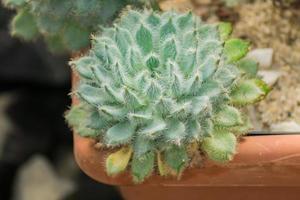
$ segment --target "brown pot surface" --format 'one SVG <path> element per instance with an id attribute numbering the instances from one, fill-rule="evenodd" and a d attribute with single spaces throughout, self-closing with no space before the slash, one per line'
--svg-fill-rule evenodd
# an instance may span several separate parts
<path id="1" fill-rule="evenodd" d="M 125 200 L 299 200 L 300 192 L 298 187 L 237 187 L 172 187 L 150 186 L 124 186 L 119 188 L 122 195 Z"/>
<path id="2" fill-rule="evenodd" d="M 275 136 L 248 136 L 243 139 L 238 146 L 238 152 L 233 161 L 223 165 L 219 165 L 208 161 L 200 168 L 187 169 L 182 176 L 180 181 L 173 178 L 165 178 L 155 174 L 148 178 L 143 184 L 148 185 L 181 186 L 300 186 L 300 135 L 279 135 Z M 126 172 L 114 178 L 107 176 L 104 167 L 104 163 L 108 152 L 97 150 L 94 146 L 96 142 L 92 139 L 80 137 L 78 134 L 74 134 L 74 152 L 77 163 L 84 172 L 95 180 L 108 184 L 117 185 L 133 185 L 129 172 Z"/>

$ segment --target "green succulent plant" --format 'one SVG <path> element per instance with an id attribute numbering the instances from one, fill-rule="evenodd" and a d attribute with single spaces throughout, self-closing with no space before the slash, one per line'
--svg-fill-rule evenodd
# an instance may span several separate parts
<path id="1" fill-rule="evenodd" d="M 32 40 L 36 38 L 40 35 L 43 35 L 45 40 L 48 45 L 50 50 L 54 52 L 61 52 L 66 50 L 71 51 L 76 51 L 88 47 L 90 34 L 97 30 L 100 25 L 102 26 L 112 22 L 122 8 L 129 4 L 139 6 L 149 3 L 148 1 L 140 0 L 59 0 L 3 0 L 4 5 L 10 8 L 16 9 L 17 13 L 12 21 L 11 28 L 12 35 L 17 36 L 25 40 Z"/>
<path id="2" fill-rule="evenodd" d="M 250 126 L 247 118 L 241 113 L 240 108 L 246 105 L 254 103 L 260 100 L 268 93 L 269 89 L 263 81 L 256 78 L 256 63 L 246 60 L 240 61 L 247 52 L 249 47 L 249 43 L 239 39 L 229 38 L 231 31 L 231 25 L 227 23 L 213 24 L 207 24 L 191 13 L 181 14 L 171 11 L 162 14 L 149 11 L 137 11 L 131 10 L 122 14 L 113 27 L 103 29 L 100 34 L 93 37 L 91 50 L 84 56 L 70 62 L 80 79 L 77 89 L 72 93 L 80 99 L 80 104 L 73 106 L 66 116 L 67 121 L 73 127 L 74 131 L 82 136 L 96 138 L 104 147 L 116 150 L 106 158 L 106 170 L 109 175 L 114 176 L 124 171 L 131 165 L 131 173 L 135 182 L 141 182 L 153 172 L 156 165 L 161 176 L 180 175 L 189 164 L 191 159 L 191 150 L 203 152 L 209 159 L 219 162 L 224 162 L 231 160 L 236 151 L 237 138 L 246 133 Z"/>

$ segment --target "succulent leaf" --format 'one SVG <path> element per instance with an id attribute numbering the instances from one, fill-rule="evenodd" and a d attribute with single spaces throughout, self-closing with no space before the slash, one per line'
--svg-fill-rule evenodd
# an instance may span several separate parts
<path id="1" fill-rule="evenodd" d="M 121 122 L 108 129 L 105 135 L 104 139 L 107 145 L 111 145 L 112 146 L 124 144 L 129 143 L 132 138 L 135 132 L 135 127 L 132 123 L 128 122 Z"/>
<path id="2" fill-rule="evenodd" d="M 258 71 L 258 63 L 253 60 L 249 59 L 243 59 L 238 62 L 238 68 L 244 73 L 251 78 L 254 78 L 256 75 Z"/>
<path id="3" fill-rule="evenodd" d="M 133 5 L 137 7 L 141 7 L 145 5 L 153 6 L 157 9 L 157 5 L 151 0 L 151 2 L 142 0 L 74 0 L 3 0 L 3 4 L 9 8 L 15 9 L 17 13 L 12 22 L 12 35 L 19 37 L 25 40 L 32 40 L 41 35 L 43 36 L 51 51 L 55 52 L 74 51 L 80 50 L 89 46 L 90 42 L 90 34 L 98 31 L 98 27 L 111 24 L 120 11 L 128 5 Z"/>
<path id="4" fill-rule="evenodd" d="M 247 54 L 249 46 L 249 43 L 240 39 L 230 39 L 226 41 L 224 47 L 224 52 L 227 57 L 229 63 L 230 62 L 234 62 L 239 60 L 245 56 Z"/>
<path id="5" fill-rule="evenodd" d="M 31 40 L 35 38 L 38 34 L 38 30 L 37 27 L 36 22 L 33 15 L 27 10 L 29 9 L 23 9 L 13 18 L 11 26 L 12 26 L 11 34 L 14 36 L 22 37 L 25 40 Z"/>
<path id="6" fill-rule="evenodd" d="M 226 106 L 219 111 L 215 116 L 215 124 L 218 126 L 223 126 L 227 127 L 240 125 L 243 123 L 242 118 L 239 110 L 234 107 L 230 106 Z"/>
<path id="7" fill-rule="evenodd" d="M 248 76 L 239 61 L 248 50 L 248 43 L 238 39 L 228 39 L 230 31 L 227 23 L 222 27 L 205 23 L 191 13 L 181 14 L 174 12 L 157 13 L 145 10 L 141 11 L 130 10 L 123 13 L 120 19 L 115 23 L 114 28 L 102 28 L 102 34 L 94 35 L 91 50 L 82 57 L 72 61 L 73 69 L 78 72 L 80 79 L 79 85 L 74 93 L 79 95 L 81 103 L 88 107 L 86 119 L 81 122 L 77 121 L 71 124 L 76 129 L 78 123 L 94 131 L 98 131 L 95 137 L 99 138 L 104 146 L 116 148 L 131 146 L 134 156 L 130 164 L 134 182 L 141 182 L 150 175 L 156 163 L 160 174 L 178 176 L 190 163 L 191 155 L 186 152 L 189 146 L 196 146 L 195 151 L 204 151 L 209 159 L 224 162 L 231 159 L 235 152 L 236 137 L 244 134 L 250 128 L 247 118 L 242 115 L 240 107 L 257 101 L 263 98 L 270 89 L 265 84 L 255 76 L 256 69 Z M 156 151 L 157 159 L 154 159 Z"/>
<path id="8" fill-rule="evenodd" d="M 201 147 L 210 159 L 219 162 L 224 162 L 232 159 L 234 154 L 235 154 L 236 142 L 237 144 L 236 138 L 232 133 L 222 130 L 215 130 L 214 136 L 205 138 L 201 146 Z"/>
<path id="9" fill-rule="evenodd" d="M 180 147 L 173 145 L 175 146 L 172 146 L 166 150 L 165 150 L 164 154 L 164 158 L 166 163 L 171 169 L 175 171 L 177 175 L 181 175 L 179 174 L 185 169 L 183 168 L 187 167 L 188 160 L 188 156 L 186 151 L 184 147 Z"/>
<path id="10" fill-rule="evenodd" d="M 77 133 L 84 137 L 96 137 L 100 134 L 100 130 L 98 129 L 93 129 L 87 126 L 88 122 L 89 111 L 86 110 L 90 110 L 87 107 L 81 104 L 79 105 L 74 106 L 66 113 L 65 117 L 70 126 L 72 126 L 76 132 Z"/>
<path id="11" fill-rule="evenodd" d="M 242 105 L 254 103 L 262 99 L 270 90 L 266 83 L 259 79 L 252 79 L 248 80 L 244 80 L 238 83 L 238 85 L 232 90 L 230 94 L 231 102 L 236 105 Z"/>
<path id="12" fill-rule="evenodd" d="M 155 153 L 153 152 L 148 152 L 141 156 L 133 156 L 133 158 L 131 164 L 131 171 L 133 176 L 133 180 L 136 184 L 137 183 L 143 182 L 146 177 L 150 176 L 154 168 Z"/>
<path id="13" fill-rule="evenodd" d="M 225 22 L 221 22 L 219 25 L 220 36 L 223 41 L 227 40 L 230 35 L 232 32 L 232 27 L 231 23 Z"/>
<path id="14" fill-rule="evenodd" d="M 131 157 L 132 153 L 132 148 L 130 147 L 122 147 L 121 149 L 113 153 L 112 153 L 107 157 L 105 165 L 106 167 L 106 171 L 109 176 L 114 176 L 125 171 Z"/>
<path id="15" fill-rule="evenodd" d="M 147 54 L 152 50 L 153 46 L 152 35 L 150 31 L 143 25 L 141 25 L 141 26 L 137 32 L 136 35 L 136 40 L 138 45 L 145 54 Z"/>

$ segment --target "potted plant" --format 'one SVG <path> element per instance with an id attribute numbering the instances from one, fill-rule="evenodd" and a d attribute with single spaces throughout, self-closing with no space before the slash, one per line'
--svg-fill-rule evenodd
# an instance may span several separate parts
<path id="1" fill-rule="evenodd" d="M 168 161 L 173 161 L 179 158 L 179 164 L 166 163 L 162 159 L 165 154 L 157 153 L 156 162 L 157 162 L 156 173 L 152 174 L 154 166 L 155 159 L 151 158 L 151 167 L 146 166 L 147 163 L 142 162 L 141 167 L 133 167 L 132 152 L 136 151 L 127 146 L 120 150 L 114 150 L 114 146 L 123 146 L 120 144 L 106 144 L 110 139 L 104 139 L 112 132 L 105 130 L 97 133 L 90 127 L 85 124 L 94 120 L 85 120 L 91 117 L 92 110 L 96 108 L 97 111 L 101 112 L 101 104 L 95 106 L 95 101 L 100 100 L 93 94 L 105 94 L 100 91 L 96 92 L 92 88 L 88 91 L 86 86 L 99 87 L 105 80 L 95 77 L 102 75 L 96 73 L 95 67 L 101 67 L 97 60 L 97 52 L 96 48 L 97 44 L 102 42 L 102 36 L 96 37 L 90 53 L 79 59 L 71 62 L 81 78 L 81 81 L 78 86 L 78 81 L 74 81 L 75 88 L 78 88 L 77 93 L 81 102 L 88 102 L 88 106 L 82 104 L 70 111 L 67 117 L 70 123 L 78 130 L 82 132 L 86 136 L 96 136 L 97 140 L 84 138 L 76 134 L 74 135 L 75 147 L 75 156 L 82 169 L 89 175 L 98 181 L 121 186 L 121 190 L 125 197 L 134 199 L 133 195 L 136 190 L 143 191 L 152 190 L 146 185 L 181 186 L 191 187 L 196 186 L 231 186 L 235 185 L 244 186 L 254 185 L 277 186 L 294 186 L 299 185 L 299 179 L 295 178 L 299 169 L 299 160 L 297 157 L 299 150 L 298 140 L 300 139 L 300 135 L 278 136 L 258 136 L 246 137 L 241 141 L 237 155 L 231 163 L 221 165 L 217 165 L 213 162 L 207 161 L 203 164 L 202 168 L 196 169 L 188 169 L 183 174 L 181 170 L 192 163 L 187 164 L 180 162 L 185 160 L 190 154 L 186 154 L 187 157 L 181 157 L 180 153 L 175 153 L 173 158 Z M 244 60 L 237 62 L 246 52 L 248 45 L 243 51 L 243 42 L 239 40 L 237 60 L 233 62 L 242 73 L 242 77 L 246 79 L 255 77 L 255 71 L 250 71 L 257 67 L 248 64 L 252 61 Z M 230 158 L 234 151 L 227 151 L 222 148 L 223 153 L 221 157 L 216 150 L 213 151 L 217 156 L 210 154 L 209 150 L 202 150 L 212 159 L 223 161 Z M 225 44 L 223 48 L 226 49 L 226 41 L 237 41 L 235 40 L 226 40 L 230 31 L 228 24 L 222 24 L 217 28 L 221 37 L 226 38 L 221 44 Z M 163 197 L 163 194 L 169 195 L 172 189 L 156 188 Z M 173 175 L 181 177 L 180 181 L 168 178 L 161 177 L 161 175 Z M 124 187 L 143 180 L 146 186 Z M 193 159 L 198 158 L 194 164 L 204 163 L 191 151 Z M 132 145 L 132 137 L 124 143 Z M 131 170 L 125 170 L 129 162 L 131 166 Z M 172 33 L 172 39 L 176 40 L 176 33 Z M 120 175 L 115 177 L 110 176 L 122 172 L 124 172 Z M 177 191 L 184 190 L 187 188 L 176 188 Z M 245 126 L 240 131 L 244 131 L 249 127 Z M 287 169 L 290 173 L 287 178 L 286 174 Z M 179 51 L 178 56 L 182 53 L 187 51 Z M 114 94 L 125 94 L 122 91 Z M 151 174 L 148 180 L 143 179 Z M 232 119 L 228 115 L 224 119 Z M 105 113 L 110 115 L 108 111 L 102 110 Z M 115 31 L 118 31 L 118 25 L 116 25 Z M 122 73 L 122 66 L 118 70 Z M 138 19 L 144 19 L 141 15 Z M 136 30 L 132 26 L 130 30 Z M 179 143 L 179 146 L 187 144 Z M 148 160 L 147 157 L 140 160 Z M 164 60 L 163 56 L 158 59 Z M 222 145 L 221 141 L 217 146 Z M 139 23 L 134 23 L 137 27 Z M 144 55 L 144 59 L 149 58 Z M 172 131 L 180 129 L 178 127 Z M 114 133 L 118 136 L 118 131 Z M 274 174 L 279 175 L 274 178 Z M 128 76 L 129 80 L 133 77 Z M 265 85 L 261 88 L 266 89 Z M 171 164 L 174 168 L 170 169 Z M 132 33 L 138 33 L 137 30 Z M 199 148 L 205 148 L 205 145 Z M 136 45 L 130 44 L 131 47 Z M 229 51 L 223 50 L 224 53 Z M 267 92 L 265 91 L 258 96 Z M 126 17 L 125 13 L 122 17 Z M 126 20 L 122 21 L 126 24 Z M 123 80 L 127 80 L 125 76 Z M 189 149 L 191 145 L 187 145 Z"/>
<path id="2" fill-rule="evenodd" d="M 178 191 L 184 190 L 196 195 L 198 191 L 187 187 L 202 186 L 251 186 L 255 185 L 274 186 L 300 186 L 299 168 L 299 135 L 243 136 L 250 128 L 249 120 L 241 107 L 260 101 L 269 91 L 269 87 L 257 77 L 257 64 L 249 59 L 243 59 L 249 48 L 249 43 L 239 39 L 230 39 L 231 27 L 229 23 L 206 24 L 191 13 L 181 14 L 174 12 L 159 13 L 148 11 L 125 11 L 112 27 L 99 29 L 99 16 L 94 16 L 90 9 L 99 7 L 86 7 L 86 3 L 78 1 L 82 7 L 72 7 L 71 13 L 63 13 L 64 9 L 56 9 L 55 20 L 49 27 L 57 29 L 51 33 L 44 27 L 41 16 L 53 16 L 51 12 L 54 5 L 58 8 L 67 8 L 68 1 L 48 1 L 44 4 L 33 1 L 13 1 L 5 0 L 6 5 L 17 7 L 19 13 L 12 22 L 13 33 L 27 39 L 32 39 L 42 33 L 53 50 L 61 50 L 78 51 L 79 56 L 74 57 L 71 63 L 75 72 L 73 76 L 73 95 L 74 105 L 67 115 L 67 120 L 74 130 L 74 153 L 79 166 L 91 177 L 101 182 L 120 186 L 122 192 L 127 199 L 135 199 L 132 195 L 137 190 L 149 192 L 149 186 L 175 186 Z M 156 188 L 162 199 L 166 199 L 164 195 L 175 194 L 173 188 Z M 89 46 L 89 34 L 93 32 L 91 49 L 83 55 L 82 50 Z M 83 22 L 87 19 L 95 19 L 90 25 Z M 90 12 L 79 12 L 78 8 L 86 9 Z M 119 9 L 109 16 L 115 16 Z M 136 187 L 124 187 L 129 185 Z"/>
<path id="3" fill-rule="evenodd" d="M 139 91 L 136 89 L 132 91 L 128 88 L 124 88 L 118 92 L 115 91 L 110 88 L 105 88 L 105 90 L 101 90 L 101 84 L 106 85 L 122 85 L 126 83 L 122 81 L 129 81 L 127 84 L 134 88 L 134 83 L 129 83 L 134 77 L 146 79 L 150 79 L 150 86 L 145 83 L 145 85 L 141 87 L 141 91 L 151 86 L 151 79 L 153 75 L 150 73 L 148 78 L 144 71 L 141 77 L 138 70 L 130 76 L 130 69 L 125 69 L 121 63 L 123 63 L 121 54 L 117 55 L 121 57 L 115 57 L 116 60 L 111 59 L 110 61 L 106 60 L 115 64 L 117 68 L 111 67 L 111 70 L 118 70 L 111 74 L 117 74 L 121 76 L 117 78 L 107 74 L 103 77 L 103 73 L 108 73 L 109 71 L 96 71 L 102 67 L 100 59 L 103 59 L 103 54 L 97 54 L 97 49 L 106 49 L 107 51 L 105 55 L 112 55 L 111 49 L 115 51 L 117 50 L 111 47 L 119 48 L 116 41 L 112 38 L 108 39 L 108 30 L 112 36 L 122 29 L 126 34 L 126 27 L 130 25 L 127 20 L 133 19 L 132 15 L 140 15 L 135 19 L 146 19 L 155 14 L 139 13 L 135 11 L 132 11 L 127 14 L 123 14 L 119 25 L 118 23 L 114 29 L 108 29 L 103 32 L 104 36 L 95 36 L 91 51 L 85 56 L 71 62 L 81 78 L 77 91 L 75 93 L 79 96 L 81 104 L 80 104 L 72 109 L 67 116 L 68 120 L 75 128 L 80 133 L 85 136 L 91 136 L 96 138 L 99 142 L 98 144 L 95 140 L 85 139 L 75 134 L 75 154 L 81 167 L 87 170 L 87 172 L 98 180 L 103 182 L 117 184 L 126 184 L 131 183 L 131 181 L 128 174 L 123 175 L 116 178 L 111 178 L 105 174 L 104 166 L 101 168 L 99 164 L 104 162 L 106 157 L 106 170 L 108 174 L 113 175 L 125 171 L 129 162 L 131 162 L 132 174 L 131 174 L 136 182 L 144 181 L 145 177 L 149 176 L 153 172 L 155 159 L 158 167 L 157 171 L 162 175 L 172 175 L 180 176 L 183 169 L 188 166 L 187 160 L 192 158 L 189 157 L 190 153 L 194 159 L 196 156 L 193 147 L 195 140 L 185 145 L 186 138 L 179 133 L 175 136 L 170 133 L 174 139 L 169 138 L 165 141 L 156 141 L 158 144 L 163 142 L 162 149 L 164 150 L 154 148 L 150 145 L 149 149 L 144 149 L 148 146 L 143 142 L 141 146 L 133 142 L 140 141 L 146 142 L 145 141 L 138 139 L 139 134 L 145 134 L 145 140 L 160 140 L 162 137 L 153 138 L 156 132 L 150 132 L 148 138 L 146 133 L 142 132 L 145 127 L 137 123 L 144 120 L 147 121 L 142 123 L 145 126 L 153 124 L 153 116 L 146 118 L 151 113 L 155 113 L 158 111 L 139 110 L 139 114 L 133 112 L 137 107 L 130 111 L 120 112 L 125 108 L 132 105 L 126 105 L 126 99 L 132 99 L 128 102 L 134 101 L 135 102 L 133 106 L 141 106 L 141 110 L 145 105 L 139 105 L 139 98 L 135 92 Z M 205 37 L 212 37 L 214 36 L 219 39 L 222 50 L 219 58 L 225 60 L 218 62 L 224 64 L 225 68 L 228 66 L 235 67 L 232 72 L 236 73 L 235 78 L 234 76 L 226 87 L 234 87 L 229 94 L 243 94 L 243 98 L 237 97 L 239 100 L 235 101 L 229 100 L 221 100 L 225 102 L 230 102 L 230 105 L 236 105 L 241 106 L 259 99 L 268 91 L 267 86 L 262 82 L 255 78 L 255 75 L 250 73 L 244 66 L 245 61 L 239 63 L 238 61 L 246 52 L 248 48 L 248 44 L 238 39 L 227 39 L 231 27 L 227 24 L 222 24 L 218 26 L 208 25 L 199 23 L 199 30 L 201 30 L 202 26 L 211 31 L 214 30 L 215 34 L 211 33 L 202 35 L 201 39 L 203 39 L 205 45 Z M 235 107 L 230 107 L 231 111 L 226 111 L 223 115 L 227 117 L 222 117 L 224 123 L 233 123 L 230 125 L 226 124 L 219 125 L 216 119 L 222 119 L 217 117 L 219 112 L 215 112 L 214 114 L 205 116 L 205 119 L 213 120 L 213 127 L 211 134 L 216 133 L 216 137 L 209 134 L 206 136 L 202 135 L 200 140 L 194 138 L 196 141 L 196 149 L 198 149 L 199 147 L 197 143 L 201 143 L 199 148 L 212 160 L 221 161 L 225 161 L 231 159 L 234 153 L 235 139 L 234 137 L 219 140 L 215 138 L 219 136 L 217 131 L 221 130 L 225 131 L 231 130 L 238 135 L 245 132 L 249 125 L 241 120 L 245 119 L 240 114 Z M 154 68 L 147 66 L 147 62 L 144 60 L 143 70 L 154 70 L 153 73 L 163 73 L 157 71 L 162 66 L 166 65 L 162 60 L 167 60 L 173 68 L 166 74 L 170 74 L 170 72 L 183 73 L 179 67 L 176 69 L 172 64 L 172 60 L 168 57 L 169 59 L 163 57 L 170 54 L 154 54 L 150 51 L 147 53 L 151 52 L 150 56 L 144 55 L 143 59 L 152 59 L 151 55 L 158 57 L 158 63 L 162 61 L 161 65 Z M 177 116 L 176 112 L 171 114 L 167 113 L 165 117 L 160 117 L 160 119 L 168 119 L 168 115 L 173 121 L 176 116 L 179 122 L 173 123 L 166 128 L 168 125 L 157 127 L 162 127 L 162 130 L 158 130 L 157 132 L 163 131 L 161 134 L 168 134 L 168 130 L 172 130 L 172 134 L 181 128 L 177 127 L 181 120 L 189 120 L 191 116 L 185 113 L 182 115 Z M 140 24 L 136 22 L 129 30 L 137 30 L 132 32 L 137 35 L 129 37 L 134 38 L 129 46 L 138 51 L 139 49 L 143 54 L 142 48 L 137 41 L 140 37 L 138 36 L 139 30 L 147 31 L 153 35 L 158 35 L 150 32 L 151 28 L 145 29 L 146 24 L 141 22 Z M 164 25 L 168 24 L 171 20 L 170 16 L 172 16 L 176 19 L 186 18 L 192 21 L 193 26 L 195 22 L 194 17 L 191 13 L 184 15 L 170 14 L 168 12 L 162 15 L 154 15 L 161 21 L 166 23 L 161 23 L 161 27 L 156 30 L 161 30 Z M 142 171 L 134 171 L 140 169 L 140 168 L 134 165 L 136 161 L 139 167 L 139 161 L 130 160 L 132 156 L 132 152 L 139 155 L 140 151 L 139 146 L 143 149 L 145 155 L 141 154 L 142 158 L 135 158 L 134 154 L 132 159 L 144 160 L 149 161 L 149 166 L 142 162 Z M 151 176 L 149 180 L 149 184 L 157 183 L 164 184 L 174 184 L 174 180 L 165 179 Z M 113 120 L 109 126 L 108 124 L 104 125 L 110 128 L 99 128 L 100 131 L 94 129 L 91 123 L 94 122 L 100 123 L 99 126 L 104 126 L 99 121 L 107 118 Z M 173 148 L 173 145 L 184 148 L 186 152 L 180 151 L 174 153 L 174 157 L 168 161 L 168 158 L 172 156 L 172 151 L 168 153 L 168 150 Z M 175 78 L 170 78 L 171 80 L 158 81 L 160 84 L 168 83 L 172 86 L 157 86 L 160 88 L 165 88 L 170 89 L 175 82 Z M 175 32 L 173 33 L 168 33 L 170 38 L 174 40 L 172 44 L 179 44 L 181 43 L 176 41 L 177 37 L 181 37 L 179 33 Z M 126 121 L 133 120 L 137 125 L 129 131 L 130 125 L 123 125 Z M 245 87 L 240 87 L 239 84 L 244 82 L 249 83 L 248 80 L 256 80 L 252 84 Z M 176 56 L 185 57 L 180 55 L 190 51 L 178 51 L 173 59 L 176 60 Z M 128 134 L 128 138 L 118 138 L 118 134 L 122 134 L 123 131 Z M 247 164 L 243 158 L 237 157 L 235 162 Z M 187 174 L 193 169 L 188 169 L 186 173 L 183 173 L 182 180 L 177 183 L 180 184 L 184 181 L 185 174 Z M 259 141 L 266 142 L 266 137 L 253 138 Z M 116 100 L 104 100 L 101 98 L 109 95 L 113 95 L 108 97 Z M 106 41 L 110 41 L 111 48 L 105 48 Z M 100 152 L 95 149 L 94 145 L 104 148 Z M 216 77 L 218 73 L 218 70 L 212 72 L 211 76 Z M 261 157 L 261 162 L 271 162 L 268 159 Z M 246 88 L 248 92 L 237 92 L 241 88 Z M 108 101 L 118 101 L 113 104 L 108 104 L 102 103 Z M 247 102 L 247 96 L 249 93 L 252 99 Z M 252 162 L 252 167 L 255 162 L 259 161 L 259 159 L 254 161 L 248 161 L 248 164 Z M 182 111 L 191 112 L 187 108 L 179 110 Z M 111 153 L 115 149 L 109 147 L 117 147 L 118 151 Z M 184 78 L 184 74 L 174 75 L 174 77 L 179 76 Z M 243 157 L 245 158 L 253 156 L 255 157 L 257 154 L 250 155 Z M 160 49 L 151 44 L 151 48 L 156 49 Z M 108 80 L 113 81 L 109 84 L 104 83 Z M 208 110 L 215 110 L 212 108 L 204 111 L 207 115 Z M 176 93 L 168 92 L 166 94 L 174 95 Z M 226 168 L 231 165 L 225 165 L 220 168 Z M 224 71 L 221 75 L 228 77 Z M 95 112 L 100 115 L 103 114 L 103 116 L 95 116 Z M 113 116 L 122 117 L 120 118 L 112 119 Z M 227 119 L 238 120 L 234 122 L 229 121 Z M 149 151 L 152 156 L 148 159 Z M 154 105 L 151 109 L 158 109 Z M 251 94 L 252 90 L 258 93 Z M 251 141 L 253 139 L 249 138 L 245 140 Z M 232 184 L 234 184 L 235 179 L 232 179 Z M 128 97 L 122 97 L 122 95 L 128 95 Z M 139 97 L 142 99 L 148 97 L 146 94 L 146 97 Z M 248 184 L 252 184 L 250 180 L 248 180 Z M 138 49 L 133 48 L 136 44 Z M 117 80 L 122 82 L 113 83 Z M 214 165 L 209 162 L 208 166 Z M 102 48 L 97 45 L 104 45 Z M 210 52 L 216 53 L 216 51 L 207 51 Z M 198 122 L 201 124 L 206 124 L 203 122 Z M 177 138 L 177 136 L 180 136 L 184 138 Z M 299 136 L 294 136 L 293 140 Z M 282 146 L 284 143 L 284 138 L 282 141 Z M 247 147 L 247 142 L 243 144 Z M 171 148 L 166 146 L 171 144 Z M 120 150 L 119 146 L 124 146 Z M 174 24 L 179 22 L 175 20 Z M 197 77 L 197 73 L 190 73 L 196 75 Z M 98 96 L 94 94 L 103 94 Z M 180 107 L 177 104 L 175 108 Z M 130 119 L 128 114 L 132 115 Z M 189 124 L 186 121 L 184 125 Z M 122 123 L 122 128 L 118 129 L 121 125 Z M 210 127 L 201 125 L 201 127 Z M 139 130 L 135 127 L 138 127 L 142 130 Z M 274 138 L 280 139 L 280 136 Z M 207 141 L 205 137 L 210 138 Z M 156 154 L 156 159 L 154 158 L 154 154 Z M 188 128 L 183 130 L 189 131 Z M 183 27 L 180 31 L 184 31 Z M 179 79 L 182 81 L 187 79 Z M 186 118 L 182 116 L 190 116 Z M 174 125 L 175 129 L 171 129 Z M 215 146 L 215 142 L 219 144 Z M 128 145 L 132 145 L 132 147 L 128 147 Z M 146 159 L 142 157 L 146 155 Z M 209 166 L 207 170 L 211 170 Z M 222 66 L 217 69 L 222 69 Z M 123 116 L 118 114 L 123 113 Z M 224 146 L 225 143 L 229 146 Z M 181 85 L 188 85 L 187 83 Z M 251 89 L 256 88 L 255 91 Z M 212 137 L 214 141 L 210 140 Z M 167 159 L 165 161 L 161 158 Z M 189 28 L 185 29 L 189 31 Z M 207 41 L 211 41 L 211 38 Z M 162 49 L 168 49 L 167 47 Z M 115 95 L 121 95 L 119 96 L 113 96 Z M 145 102 L 151 102 L 150 100 Z M 109 155 L 106 155 L 108 151 Z M 178 157 L 179 159 L 175 162 Z M 232 91 L 237 91 L 236 93 Z M 172 96 L 173 99 L 176 98 Z M 229 105 L 225 103 L 226 106 Z M 221 147 L 224 149 L 219 149 Z M 235 165 L 240 167 L 240 165 Z M 200 171 L 204 169 L 199 169 Z M 199 68 L 203 70 L 205 69 Z M 129 96 L 133 95 L 133 97 Z M 154 152 L 150 152 L 154 150 Z M 197 156 L 201 156 L 201 154 Z M 232 165 L 234 165 L 233 161 Z"/>

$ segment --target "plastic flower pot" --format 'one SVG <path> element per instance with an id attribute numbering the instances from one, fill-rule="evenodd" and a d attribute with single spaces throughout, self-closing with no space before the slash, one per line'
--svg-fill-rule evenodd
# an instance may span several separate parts
<path id="1" fill-rule="evenodd" d="M 126 172 L 116 177 L 111 177 L 106 174 L 104 167 L 104 163 L 108 153 L 107 151 L 99 150 L 95 148 L 96 141 L 92 139 L 82 137 L 74 132 L 74 152 L 75 158 L 80 168 L 89 176 L 99 182 L 112 185 L 119 186 L 124 197 L 129 200 L 141 199 L 145 200 L 150 199 L 182 199 L 186 196 L 190 200 L 199 199 L 199 192 L 203 186 L 211 188 L 234 186 L 245 187 L 253 186 L 266 187 L 283 187 L 300 186 L 300 134 L 293 134 L 275 135 L 269 134 L 253 136 L 245 136 L 240 142 L 238 148 L 238 152 L 232 161 L 222 165 L 206 160 L 201 168 L 195 168 L 187 169 L 183 174 L 180 180 L 172 178 L 165 178 L 155 174 L 148 178 L 144 183 L 137 185 L 133 183 L 129 173 Z M 77 81 L 77 77 L 73 74 L 73 87 Z M 73 99 L 73 103 L 77 104 L 77 99 Z M 158 192 L 158 196 L 153 194 Z"/>

